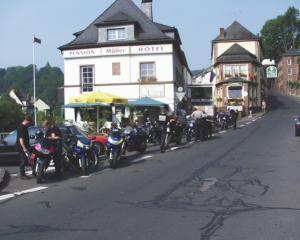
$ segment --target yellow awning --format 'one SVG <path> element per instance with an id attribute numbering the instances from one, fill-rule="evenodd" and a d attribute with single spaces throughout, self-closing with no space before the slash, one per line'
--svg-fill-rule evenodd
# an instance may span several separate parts
<path id="1" fill-rule="evenodd" d="M 85 94 L 81 94 L 80 96 L 73 98 L 70 99 L 69 102 L 70 103 L 90 104 L 100 103 L 111 104 L 128 104 L 128 99 L 113 95 L 108 93 L 100 92 L 92 92 L 94 93 Z"/>

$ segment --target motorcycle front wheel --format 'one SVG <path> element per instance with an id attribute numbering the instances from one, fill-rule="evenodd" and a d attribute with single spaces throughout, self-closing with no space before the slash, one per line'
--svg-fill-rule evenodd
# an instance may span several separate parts
<path id="1" fill-rule="evenodd" d="M 111 152 L 109 156 L 109 162 L 110 166 L 112 169 L 116 169 L 118 160 L 118 153 L 116 152 Z"/>
<path id="2" fill-rule="evenodd" d="M 36 181 L 38 184 L 42 183 L 43 178 L 44 174 L 44 170 L 45 168 L 44 163 L 41 162 L 37 162 L 36 167 Z"/>
<path id="3" fill-rule="evenodd" d="M 88 174 L 88 169 L 87 158 L 85 157 L 83 157 L 79 159 L 80 164 L 81 166 L 82 174 L 83 176 L 87 176 Z"/>

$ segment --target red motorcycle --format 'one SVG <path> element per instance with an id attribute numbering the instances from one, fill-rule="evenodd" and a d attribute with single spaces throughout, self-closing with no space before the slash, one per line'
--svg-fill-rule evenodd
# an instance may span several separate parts
<path id="1" fill-rule="evenodd" d="M 44 133 L 40 130 L 38 130 L 35 135 L 36 143 L 33 148 L 32 151 L 30 159 L 31 161 L 31 165 L 32 165 L 34 169 L 34 173 L 36 174 L 36 179 L 37 183 L 42 183 L 43 179 L 44 179 L 44 175 L 56 151 L 56 148 L 54 147 L 52 142 L 45 138 L 44 137 Z"/>

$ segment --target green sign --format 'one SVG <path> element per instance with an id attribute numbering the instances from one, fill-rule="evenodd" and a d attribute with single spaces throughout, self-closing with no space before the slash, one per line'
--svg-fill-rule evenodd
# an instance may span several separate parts
<path id="1" fill-rule="evenodd" d="M 267 78 L 277 78 L 278 74 L 277 74 L 278 72 L 276 67 L 274 66 L 270 66 L 266 68 L 266 72 Z"/>

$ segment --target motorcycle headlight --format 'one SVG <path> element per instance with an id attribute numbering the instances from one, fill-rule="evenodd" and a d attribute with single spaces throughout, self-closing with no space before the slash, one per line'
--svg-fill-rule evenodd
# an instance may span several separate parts
<path id="1" fill-rule="evenodd" d="M 78 140 L 77 142 L 77 146 L 81 148 L 88 149 L 91 147 L 91 143 L 90 145 L 85 144 Z"/>

